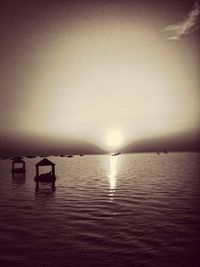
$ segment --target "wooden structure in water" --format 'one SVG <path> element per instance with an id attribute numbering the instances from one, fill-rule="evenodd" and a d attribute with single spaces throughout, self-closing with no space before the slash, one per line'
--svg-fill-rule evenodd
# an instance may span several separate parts
<path id="1" fill-rule="evenodd" d="M 18 157 L 14 159 L 13 158 L 12 165 L 12 170 L 11 170 L 13 174 L 16 173 L 24 174 L 26 172 L 25 165 L 25 161 L 23 160 L 19 157 Z M 18 166 L 19 164 L 23 166 L 21 167 L 16 167 L 16 163 Z"/>
<path id="2" fill-rule="evenodd" d="M 47 183 L 51 183 L 52 184 L 52 188 L 56 187 L 55 186 L 56 175 L 55 174 L 55 164 L 46 158 L 43 158 L 41 161 L 36 164 L 35 163 L 36 169 L 36 174 L 35 178 L 36 184 L 36 189 L 40 188 L 39 187 L 39 182 Z M 41 167 L 42 166 L 49 166 L 51 167 L 51 171 L 46 173 L 40 174 L 39 167 Z"/>

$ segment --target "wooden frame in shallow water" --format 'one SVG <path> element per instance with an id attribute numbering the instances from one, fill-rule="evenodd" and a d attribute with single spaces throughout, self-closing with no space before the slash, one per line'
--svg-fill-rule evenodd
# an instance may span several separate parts
<path id="1" fill-rule="evenodd" d="M 24 173 L 26 172 L 25 165 L 25 161 L 23 160 L 19 157 L 17 158 L 15 158 L 12 162 L 12 168 L 11 172 L 14 173 Z M 19 168 L 17 168 L 16 169 L 15 164 L 22 164 L 23 166 Z"/>
<path id="2" fill-rule="evenodd" d="M 40 188 L 39 187 L 39 182 L 46 183 L 50 183 L 52 184 L 52 188 L 56 187 L 55 186 L 56 177 L 55 172 L 55 164 L 49 160 L 45 158 L 44 157 L 41 161 L 36 164 L 35 163 L 36 169 L 36 177 L 35 175 L 36 189 Z M 39 171 L 39 167 L 42 166 L 51 166 L 51 171 L 47 173 L 40 174 Z"/>

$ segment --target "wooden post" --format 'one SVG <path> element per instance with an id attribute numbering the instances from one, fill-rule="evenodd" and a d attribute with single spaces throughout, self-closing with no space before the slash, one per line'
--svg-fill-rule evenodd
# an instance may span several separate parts
<path id="1" fill-rule="evenodd" d="M 52 175 L 55 176 L 55 165 L 52 165 Z"/>
<path id="2" fill-rule="evenodd" d="M 55 179 L 52 183 L 52 190 L 56 189 L 55 188 Z"/>
<path id="3" fill-rule="evenodd" d="M 12 172 L 14 172 L 14 162 L 12 162 Z"/>
<path id="4" fill-rule="evenodd" d="M 35 190 L 38 191 L 39 187 L 39 182 L 37 180 Z"/>
<path id="5" fill-rule="evenodd" d="M 36 176 L 39 176 L 39 168 L 40 167 L 36 166 Z"/>

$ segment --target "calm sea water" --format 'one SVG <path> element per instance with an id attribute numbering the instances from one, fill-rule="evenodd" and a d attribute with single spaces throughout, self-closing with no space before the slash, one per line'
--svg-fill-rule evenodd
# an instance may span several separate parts
<path id="1" fill-rule="evenodd" d="M 199 174 L 200 164 L 200 154 L 194 153 L 172 153 L 159 155 L 150 153 L 145 154 L 126 154 L 115 157 L 107 155 L 67 158 L 53 157 L 47 158 L 56 163 L 56 190 L 52 192 L 51 185 L 41 185 L 38 192 L 35 189 L 34 177 L 35 173 L 35 165 L 41 158 L 25 159 L 27 168 L 26 177 L 11 177 L 11 160 L 0 160 L 0 266 L 7 266 L 137 266 L 159 267 L 168 266 L 200 266 L 200 178 Z"/>

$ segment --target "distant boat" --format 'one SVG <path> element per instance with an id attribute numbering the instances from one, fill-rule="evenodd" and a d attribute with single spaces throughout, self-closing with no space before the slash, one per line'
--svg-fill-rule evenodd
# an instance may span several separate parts
<path id="1" fill-rule="evenodd" d="M 60 157 L 65 157 L 65 155 L 60 155 Z"/>
<path id="2" fill-rule="evenodd" d="M 119 152 L 111 154 L 113 156 L 117 156 L 121 154 L 122 153 Z"/>
<path id="3" fill-rule="evenodd" d="M 84 154 L 80 154 L 80 156 L 84 156 Z"/>
<path id="4" fill-rule="evenodd" d="M 72 158 L 74 156 L 72 155 L 67 155 L 68 158 Z"/>

